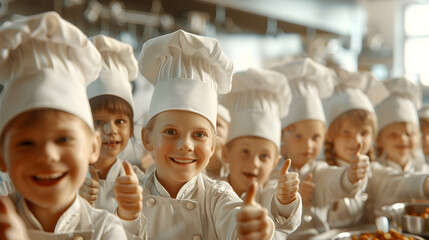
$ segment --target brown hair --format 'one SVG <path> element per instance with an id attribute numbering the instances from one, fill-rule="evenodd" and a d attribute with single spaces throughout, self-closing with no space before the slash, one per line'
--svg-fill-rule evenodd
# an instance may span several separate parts
<path id="1" fill-rule="evenodd" d="M 373 139 L 374 141 L 376 136 L 377 130 L 377 123 L 375 114 L 362 109 L 353 109 L 344 113 L 339 116 L 333 121 L 329 127 L 327 135 L 332 137 L 328 138 L 330 137 L 325 138 L 324 148 L 324 152 L 326 160 L 329 165 L 339 165 L 336 161 L 336 155 L 334 149 L 332 138 L 336 136 L 341 128 L 341 124 L 346 120 L 350 120 L 353 124 L 357 126 L 368 125 L 372 128 L 373 132 Z M 372 146 L 367 154 L 370 161 L 375 161 L 375 150 Z"/>
<path id="2" fill-rule="evenodd" d="M 101 95 L 90 99 L 89 101 L 92 113 L 94 114 L 96 112 L 100 110 L 105 110 L 109 112 L 110 113 L 120 113 L 125 115 L 129 117 L 130 123 L 130 136 L 133 136 L 134 127 L 133 116 L 133 110 L 131 106 L 128 102 L 121 98 L 116 96 L 110 95 Z"/>
<path id="3" fill-rule="evenodd" d="M 420 118 L 419 120 L 420 124 L 420 128 L 422 129 L 428 127 L 429 127 L 429 118 Z"/>

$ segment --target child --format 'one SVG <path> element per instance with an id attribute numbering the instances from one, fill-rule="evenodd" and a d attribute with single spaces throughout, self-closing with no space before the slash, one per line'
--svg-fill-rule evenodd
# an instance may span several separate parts
<path id="1" fill-rule="evenodd" d="M 377 161 L 384 166 L 388 166 L 398 171 L 413 172 L 420 171 L 429 172 L 429 167 L 424 161 L 416 159 L 414 154 L 415 150 L 419 148 L 420 144 L 416 142 L 416 137 L 418 142 L 420 137 L 419 130 L 419 122 L 416 108 L 420 103 L 419 87 L 416 84 L 405 78 L 396 78 L 384 82 L 390 93 L 389 97 L 379 104 L 375 108 L 377 114 L 379 131 L 376 142 L 377 146 Z"/>
<path id="2" fill-rule="evenodd" d="M 272 170 L 277 166 L 280 158 L 280 117 L 286 113 L 290 100 L 290 89 L 284 76 L 279 73 L 270 70 L 250 69 L 246 72 L 234 73 L 232 91 L 222 99 L 222 103 L 231 111 L 230 131 L 228 135 L 224 156 L 225 162 L 229 163 L 230 171 L 228 182 L 239 196 L 242 196 L 253 182 L 257 182 L 259 186 L 256 197 L 258 202 L 269 210 L 271 218 L 275 220 L 276 230 L 276 239 L 284 239 L 286 234 L 292 232 L 299 226 L 301 217 L 301 201 L 298 191 L 299 180 L 297 174 L 287 172 L 289 162 L 284 164 L 283 170 L 278 176 L 278 181 L 268 181 Z"/>
<path id="3" fill-rule="evenodd" d="M 97 35 L 92 40 L 95 46 L 101 54 L 103 60 L 102 69 L 99 78 L 88 86 L 87 91 L 96 130 L 101 134 L 101 145 L 100 156 L 97 162 L 90 167 L 90 179 L 88 176 L 80 190 L 80 195 L 97 208 L 103 209 L 113 213 L 117 206 L 114 193 L 114 187 L 117 178 L 126 175 L 123 165 L 124 161 L 118 158 L 118 154 L 122 152 L 127 144 L 129 139 L 133 136 L 133 100 L 130 82 L 137 78 L 138 68 L 137 62 L 134 57 L 132 47 L 116 40 L 102 35 Z"/>
<path id="4" fill-rule="evenodd" d="M 361 149 L 356 156 L 367 155 L 371 162 L 366 191 L 358 193 L 354 198 L 345 198 L 334 203 L 328 213 L 328 222 L 331 228 L 353 226 L 364 223 L 374 224 L 375 215 L 382 206 L 400 202 L 408 201 L 412 198 L 423 199 L 429 197 L 429 183 L 427 175 L 397 173 L 390 168 L 386 168 L 374 161 L 373 149 L 372 145 L 377 131 L 377 122 L 373 105 L 378 103 L 388 96 L 388 92 L 384 85 L 369 73 L 351 72 L 340 70 L 338 74 L 339 78 L 335 94 L 324 102 L 325 114 L 329 127 L 325 142 L 325 152 L 326 160 L 330 165 L 343 166 L 349 166 L 351 159 L 355 157 L 356 149 Z"/>
<path id="5" fill-rule="evenodd" d="M 216 133 L 217 132 L 218 143 L 216 146 L 215 151 L 210 160 L 205 170 L 206 174 L 213 179 L 220 179 L 228 175 L 229 167 L 222 159 L 222 150 L 225 144 L 229 130 L 229 125 L 231 120 L 229 110 L 219 103 L 217 106 Z"/>
<path id="6" fill-rule="evenodd" d="M 288 236 L 288 239 L 306 239 L 330 229 L 327 223 L 327 213 L 330 206 L 334 202 L 345 197 L 353 197 L 367 182 L 367 174 L 369 167 L 369 162 L 367 158 L 353 158 L 353 163 L 351 167 L 330 167 L 323 161 L 315 161 L 323 146 L 326 129 L 326 122 L 322 103 L 319 97 L 324 98 L 328 97 L 333 93 L 336 77 L 333 71 L 315 62 L 309 58 L 302 60 L 297 60 L 273 69 L 285 74 L 290 84 L 292 91 L 292 99 L 290 111 L 286 117 L 282 119 L 282 128 L 283 156 L 292 160 L 291 169 L 298 173 L 301 181 L 300 189 L 303 205 L 303 219 L 300 226 L 295 232 Z"/>
<path id="7" fill-rule="evenodd" d="M 20 196 L 16 204 L 17 210 L 27 229 L 30 239 L 126 239 L 125 233 L 118 219 L 110 213 L 93 208 L 76 193 L 84 181 L 89 165 L 97 160 L 99 154 L 100 138 L 94 129 L 93 122 L 85 91 L 86 85 L 96 79 L 101 67 L 101 59 L 97 50 L 82 32 L 74 26 L 60 18 L 57 13 L 49 12 L 29 17 L 23 17 L 0 28 L 1 39 L 0 82 L 6 86 L 1 96 L 0 117 L 0 167 L 3 172 L 7 171 Z M 13 228 L 18 226 L 9 225 Z"/>
<path id="8" fill-rule="evenodd" d="M 148 41 L 144 44 L 139 60 L 140 72 L 156 86 L 149 110 L 148 124 L 142 131 L 142 138 L 145 148 L 154 154 L 156 168 L 146 176 L 144 186 L 144 217 L 140 216 L 141 220 L 147 220 L 142 222 L 133 221 L 134 225 L 125 225 L 128 229 L 141 231 L 134 233 L 142 236 L 144 226 L 147 238 L 182 239 L 232 239 L 252 237 L 256 239 L 272 239 L 274 225 L 263 208 L 255 204 L 247 205 L 240 209 L 243 204 L 241 200 L 226 183 L 212 180 L 202 173 L 214 151 L 216 131 L 217 93 L 225 93 L 229 91 L 233 65 L 223 53 L 217 40 L 187 33 L 181 30 Z"/>
<path id="9" fill-rule="evenodd" d="M 428 163 L 429 155 L 429 105 L 424 105 L 420 110 L 419 108 L 418 114 L 420 126 L 421 134 L 421 142 L 422 148 L 424 155 L 424 162 Z"/>

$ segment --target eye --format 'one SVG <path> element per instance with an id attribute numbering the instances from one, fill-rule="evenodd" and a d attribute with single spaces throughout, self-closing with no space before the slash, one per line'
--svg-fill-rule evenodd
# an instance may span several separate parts
<path id="1" fill-rule="evenodd" d="M 58 138 L 57 141 L 59 143 L 67 143 L 71 142 L 71 137 L 65 136 Z"/>
<path id="2" fill-rule="evenodd" d="M 302 139 L 302 135 L 300 134 L 295 134 L 295 138 L 298 139 Z"/>
<path id="3" fill-rule="evenodd" d="M 209 136 L 204 132 L 196 132 L 195 131 L 194 136 L 198 138 L 203 138 Z"/>
<path id="4" fill-rule="evenodd" d="M 247 149 L 243 149 L 239 152 L 244 155 L 247 155 L 251 152 Z"/>
<path id="5" fill-rule="evenodd" d="M 95 127 L 99 126 L 104 124 L 105 123 L 101 120 L 95 120 L 94 123 Z"/>
<path id="6" fill-rule="evenodd" d="M 17 146 L 21 147 L 25 147 L 32 146 L 35 144 L 33 141 L 29 140 L 24 140 L 19 142 L 18 142 Z"/>
<path id="7" fill-rule="evenodd" d="M 366 130 L 361 132 L 361 136 L 367 136 L 369 133 L 370 132 Z"/>
<path id="8" fill-rule="evenodd" d="M 314 135 L 312 138 L 312 140 L 316 142 L 317 141 L 321 139 L 321 136 L 319 135 Z"/>
<path id="9" fill-rule="evenodd" d="M 176 135 L 177 134 L 176 130 L 172 129 L 166 129 L 162 132 L 168 135 Z"/>
<path id="10" fill-rule="evenodd" d="M 123 119 L 119 119 L 114 122 L 117 124 L 124 124 L 127 122 Z"/>
<path id="11" fill-rule="evenodd" d="M 261 154 L 260 157 L 261 161 L 265 162 L 271 157 L 267 154 Z"/>

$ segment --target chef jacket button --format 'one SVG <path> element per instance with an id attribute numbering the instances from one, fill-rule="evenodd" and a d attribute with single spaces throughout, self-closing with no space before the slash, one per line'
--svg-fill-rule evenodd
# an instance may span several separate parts
<path id="1" fill-rule="evenodd" d="M 73 240 L 83 240 L 85 239 L 81 236 L 75 236 L 74 235 Z"/>
<path id="2" fill-rule="evenodd" d="M 151 208 L 156 204 L 156 200 L 153 198 L 149 198 L 146 202 L 147 206 Z"/>
<path id="3" fill-rule="evenodd" d="M 201 236 L 197 235 L 194 235 L 193 238 L 193 240 L 201 240 L 202 239 Z"/>
<path id="4" fill-rule="evenodd" d="M 195 204 L 190 202 L 189 201 L 186 205 L 186 207 L 187 209 L 192 210 L 195 206 Z"/>

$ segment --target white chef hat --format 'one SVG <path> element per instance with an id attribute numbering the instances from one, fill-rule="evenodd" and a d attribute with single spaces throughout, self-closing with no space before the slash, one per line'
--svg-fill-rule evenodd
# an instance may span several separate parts
<path id="1" fill-rule="evenodd" d="M 429 104 L 426 104 L 422 106 L 418 111 L 418 117 L 421 118 L 429 118 Z"/>
<path id="2" fill-rule="evenodd" d="M 374 106 L 385 99 L 390 94 L 382 82 L 376 79 L 372 73 L 368 72 L 351 72 L 341 69 L 337 71 L 338 76 L 334 94 L 329 98 L 324 100 L 323 103 L 328 126 L 340 115 L 350 110 L 361 109 L 375 114 Z"/>
<path id="3" fill-rule="evenodd" d="M 409 80 L 405 78 L 397 78 L 384 81 L 386 88 L 390 91 L 390 96 L 376 106 L 376 110 L 378 121 L 379 131 L 383 129 L 387 125 L 398 122 L 408 122 L 416 124 L 418 127 L 419 121 L 417 113 L 417 109 L 420 107 L 421 101 L 421 91 L 418 85 Z"/>
<path id="4" fill-rule="evenodd" d="M 47 108 L 61 110 L 72 114 L 80 118 L 93 130 L 93 122 L 85 87 L 97 78 L 101 69 L 101 57 L 97 50 L 85 35 L 77 27 L 62 19 L 55 11 L 32 16 L 19 18 L 0 28 L 0 84 L 4 84 L 5 88 L 1 94 L 0 119 L 0 128 L 3 129 L 8 122 L 21 113 L 33 109 Z"/>
<path id="5" fill-rule="evenodd" d="M 235 73 L 233 77 L 232 88 L 230 93 L 221 98 L 221 103 L 230 110 L 231 116 L 230 130 L 227 138 L 227 142 L 239 137 L 246 136 L 254 136 L 264 138 L 272 141 L 280 150 L 281 126 L 280 118 L 287 114 L 291 96 L 289 86 L 285 76 L 275 71 L 251 68 L 244 72 Z"/>
<path id="6" fill-rule="evenodd" d="M 228 123 L 232 122 L 231 121 L 230 113 L 228 109 L 222 105 L 218 103 L 217 114 L 219 116 Z"/>
<path id="7" fill-rule="evenodd" d="M 113 95 L 121 98 L 128 102 L 132 108 L 134 105 L 130 81 L 134 81 L 137 77 L 138 73 L 138 63 L 134 56 L 132 47 L 128 44 L 123 43 L 115 39 L 102 35 L 96 35 L 91 40 L 100 53 L 102 60 L 103 66 L 98 79 L 90 84 L 87 88 L 88 98 L 90 99 L 97 96 L 104 95 Z"/>
<path id="8" fill-rule="evenodd" d="M 229 92 L 231 88 L 231 82 L 233 70 L 233 64 L 227 57 L 222 50 L 220 45 L 216 39 L 200 36 L 186 32 L 182 30 L 181 30 L 149 40 L 143 46 L 142 51 L 138 60 L 141 73 L 145 77 L 155 86 L 148 114 L 148 121 L 161 112 L 168 110 L 184 110 L 197 113 L 205 117 L 216 127 L 217 109 L 217 93 L 223 94 Z"/>
<path id="9" fill-rule="evenodd" d="M 324 111 L 321 100 L 321 98 L 326 98 L 333 94 L 336 75 L 334 71 L 316 62 L 309 58 L 298 60 L 296 60 L 274 68 L 272 69 L 279 72 L 286 76 L 290 86 L 292 95 L 291 106 L 287 115 L 281 119 L 282 127 L 283 128 L 293 123 L 304 120 L 317 120 L 326 123 Z"/>

